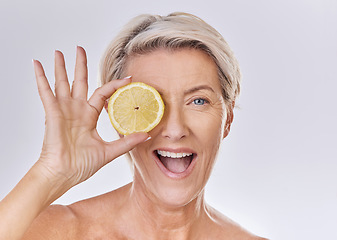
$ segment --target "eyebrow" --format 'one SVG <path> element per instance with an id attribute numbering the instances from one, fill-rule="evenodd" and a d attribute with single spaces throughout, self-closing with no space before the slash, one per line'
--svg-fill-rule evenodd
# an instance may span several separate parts
<path id="1" fill-rule="evenodd" d="M 211 87 L 207 85 L 199 85 L 201 86 L 196 86 L 192 88 L 188 89 L 185 92 L 184 90 L 184 95 L 188 95 L 201 90 L 207 90 L 212 92 L 215 93 L 214 89 Z M 163 96 L 165 95 L 160 89 L 156 88 L 160 95 Z"/>
<path id="2" fill-rule="evenodd" d="M 214 93 L 215 93 L 215 92 L 212 87 L 211 87 L 207 85 L 199 85 L 201 86 L 197 86 L 189 89 L 184 92 L 186 96 L 187 95 L 193 93 L 200 90 L 208 90 Z"/>

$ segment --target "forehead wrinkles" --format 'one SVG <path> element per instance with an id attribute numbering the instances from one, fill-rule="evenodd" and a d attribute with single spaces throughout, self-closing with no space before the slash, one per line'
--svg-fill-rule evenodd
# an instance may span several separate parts
<path id="1" fill-rule="evenodd" d="M 183 90 L 190 89 L 202 85 L 210 85 L 217 93 L 221 93 L 221 86 L 218 78 L 217 67 L 213 60 L 206 54 L 197 50 L 186 49 L 178 51 L 173 51 L 159 50 L 142 55 L 133 55 L 127 60 L 125 75 L 132 75 L 134 81 L 141 81 L 153 86 L 163 95 L 167 92 L 179 93 Z"/>
<path id="2" fill-rule="evenodd" d="M 201 50 L 185 48 L 179 49 L 169 49 L 161 48 L 163 49 L 158 49 L 148 52 L 142 54 L 138 54 L 134 53 L 128 56 L 125 62 L 125 69 L 128 70 L 130 66 L 135 62 L 141 58 L 143 58 L 155 64 L 157 68 L 162 67 L 163 69 L 172 68 L 179 70 L 183 72 L 187 70 L 192 71 L 200 71 L 204 70 L 210 73 L 210 72 L 218 77 L 218 68 L 216 64 L 212 58 L 207 54 Z M 176 57 L 176 61 L 171 61 L 169 60 Z M 190 61 L 194 59 L 200 60 L 198 61 Z M 160 65 L 165 61 L 165 64 Z"/>

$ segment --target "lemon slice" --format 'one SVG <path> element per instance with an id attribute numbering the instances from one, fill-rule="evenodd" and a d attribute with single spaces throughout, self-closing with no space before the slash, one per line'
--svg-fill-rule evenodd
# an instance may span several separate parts
<path id="1" fill-rule="evenodd" d="M 159 93 L 153 87 L 141 82 L 134 82 L 118 89 L 110 98 L 108 106 L 108 112 L 111 123 L 118 132 L 123 135 L 127 135 L 136 132 L 148 132 L 154 128 L 160 121 L 164 112 L 164 103 Z"/>

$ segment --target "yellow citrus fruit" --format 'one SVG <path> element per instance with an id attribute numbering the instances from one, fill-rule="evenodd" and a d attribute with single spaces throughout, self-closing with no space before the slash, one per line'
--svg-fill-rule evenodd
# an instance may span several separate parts
<path id="1" fill-rule="evenodd" d="M 154 128 L 160 121 L 164 112 L 164 103 L 159 93 L 152 87 L 144 83 L 138 82 L 134 82 L 118 89 L 110 98 L 108 106 L 108 113 L 112 124 L 119 133 L 123 135 L 127 135 L 136 132 L 148 132 Z"/>

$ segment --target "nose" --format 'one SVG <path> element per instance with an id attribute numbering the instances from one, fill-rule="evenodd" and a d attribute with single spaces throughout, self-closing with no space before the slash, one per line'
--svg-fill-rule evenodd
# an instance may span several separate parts
<path id="1" fill-rule="evenodd" d="M 183 109 L 179 107 L 169 106 L 166 105 L 164 115 L 162 120 L 161 121 L 161 133 L 162 137 L 164 137 L 171 140 L 176 141 L 188 136 L 189 132 L 186 121 L 185 120 Z"/>

